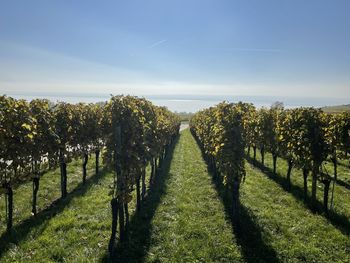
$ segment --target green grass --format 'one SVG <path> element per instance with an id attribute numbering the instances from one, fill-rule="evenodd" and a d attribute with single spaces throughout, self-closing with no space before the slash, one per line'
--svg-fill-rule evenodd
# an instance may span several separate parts
<path id="1" fill-rule="evenodd" d="M 175 114 L 179 116 L 182 123 L 183 122 L 188 122 L 194 114 L 195 113 L 187 112 L 175 112 Z"/>
<path id="2" fill-rule="evenodd" d="M 39 262 L 86 261 L 97 261 L 102 256 L 105 245 L 109 237 L 110 227 L 110 218 L 108 188 L 112 180 L 112 174 L 101 170 L 100 175 L 94 175 L 92 159 L 88 171 L 89 176 L 85 185 L 81 184 L 82 174 L 80 162 L 74 161 L 68 166 L 69 193 L 67 199 L 59 201 L 45 209 L 44 207 L 59 197 L 59 171 L 55 170 L 44 175 L 41 180 L 41 186 L 39 194 L 39 205 L 41 209 L 36 218 L 30 216 L 31 184 L 26 184 L 16 189 L 14 197 L 16 209 L 14 229 L 10 235 L 2 234 L 0 241 L 0 262 L 22 262 L 26 261 Z M 1 212 L 5 212 L 3 206 Z"/>
<path id="3" fill-rule="evenodd" d="M 108 193 L 113 181 L 113 172 L 100 169 L 100 175 L 95 175 L 95 164 L 92 159 L 88 165 L 88 176 L 86 184 L 82 184 L 82 175 L 81 160 L 69 164 L 68 169 L 69 193 L 66 199 L 60 201 L 60 181 L 59 168 L 44 175 L 41 180 L 41 194 L 46 196 L 42 202 L 46 207 L 40 210 L 36 217 L 30 216 L 31 202 L 31 182 L 21 185 L 15 192 L 14 196 L 17 203 L 15 224 L 11 235 L 5 233 L 5 219 L 2 226 L 4 230 L 0 238 L 0 262 L 16 262 L 98 262 L 104 259 L 110 235 L 111 224 L 110 197 Z M 128 208 L 132 215 L 135 211 L 135 197 Z M 149 184 L 149 175 L 145 180 Z M 1 211 L 5 215 L 5 207 Z M 146 172 L 150 173 L 149 166 Z M 134 198 L 136 193 L 133 191 Z"/>
<path id="4" fill-rule="evenodd" d="M 60 171 L 56 169 L 45 174 L 40 181 L 40 188 L 38 194 L 38 213 L 36 217 L 31 216 L 32 183 L 28 182 L 15 189 L 14 194 L 15 207 L 14 212 L 14 228 L 10 234 L 6 233 L 5 202 L 4 196 L 0 196 L 0 216 L 1 221 L 0 244 L 0 262 L 26 261 L 39 262 L 46 262 L 50 261 L 57 262 L 65 261 L 70 262 L 84 262 L 89 261 L 94 262 L 104 260 L 109 239 L 111 226 L 110 198 L 108 194 L 113 181 L 113 172 L 100 169 L 100 174 L 95 176 L 95 163 L 93 157 L 88 164 L 88 176 L 86 184 L 82 184 L 82 173 L 81 160 L 74 161 L 68 164 L 67 168 L 68 178 L 67 188 L 69 193 L 66 199 L 60 201 Z M 136 211 L 135 200 L 136 190 L 132 201 L 128 207 L 131 214 Z M 147 167 L 146 183 L 149 184 L 150 167 Z"/>
<path id="5" fill-rule="evenodd" d="M 242 204 L 249 212 L 253 221 L 260 227 L 262 237 L 276 252 L 278 261 L 285 262 L 350 262 L 350 239 L 341 226 L 333 223 L 322 214 L 313 213 L 303 201 L 298 187 L 301 187 L 301 175 L 299 171 L 293 173 L 292 184 L 295 184 L 290 193 L 285 190 L 283 184 L 284 182 L 278 174 L 275 178 L 270 174 L 264 173 L 259 169 L 248 163 L 246 164 L 247 173 L 246 181 L 242 185 L 241 197 Z M 346 198 L 337 196 L 336 207 L 338 212 L 345 210 L 344 205 L 339 202 L 348 202 L 349 191 Z M 278 172 L 286 173 L 287 167 L 284 162 L 279 161 L 278 166 Z M 272 167 L 272 162 L 270 158 L 267 158 L 268 167 Z"/>
<path id="6" fill-rule="evenodd" d="M 348 183 L 350 176 L 350 169 L 345 165 L 339 165 L 338 170 L 338 177 L 339 183 L 335 184 L 334 199 L 334 211 L 329 214 L 328 221 L 345 234 L 350 235 L 350 191 Z M 287 162 L 284 160 L 279 158 L 277 164 L 277 176 L 274 176 L 272 172 L 272 156 L 268 152 L 265 156 L 265 166 L 262 170 L 273 180 L 278 183 L 282 187 L 286 187 Z M 303 180 L 302 171 L 299 169 L 293 168 L 291 178 L 292 188 L 290 193 L 299 201 L 303 201 Z M 318 212 L 324 216 L 322 207 L 323 203 L 323 189 L 324 185 L 318 181 L 317 186 L 317 190 Z M 310 198 L 311 192 L 311 173 L 308 178 L 308 195 Z M 332 165 L 327 163 L 327 170 L 330 174 L 332 170 Z M 257 150 L 257 160 L 261 160 L 260 152 Z M 308 203 L 306 203 L 305 208 L 308 209 Z M 257 163 L 260 168 L 262 168 L 260 163 Z"/>
<path id="7" fill-rule="evenodd" d="M 146 262 L 166 262 L 170 259 L 174 262 L 234 262 L 241 261 L 242 257 L 239 247 L 235 242 L 235 238 L 232 234 L 232 228 L 230 223 L 225 216 L 224 207 L 219 198 L 211 179 L 208 175 L 206 165 L 201 157 L 201 153 L 189 131 L 185 130 L 182 134 L 177 146 L 176 147 L 169 171 L 169 178 L 159 205 L 152 220 L 151 245 L 145 259 Z"/>
<path id="8" fill-rule="evenodd" d="M 338 185 L 350 190 L 350 167 L 349 160 L 339 160 L 337 165 L 338 175 L 337 181 Z M 326 172 L 333 176 L 333 164 L 329 161 L 327 162 L 326 163 Z"/>
<path id="9" fill-rule="evenodd" d="M 37 200 L 38 212 L 53 204 L 51 203 L 59 198 L 61 194 L 60 189 L 60 172 L 58 167 L 57 169 L 47 172 L 41 177 Z M 30 217 L 31 217 L 32 201 L 32 182 L 28 182 L 21 185 L 14 190 L 14 225 L 15 225 Z M 74 160 L 67 165 L 67 172 L 68 176 L 67 191 L 70 192 L 74 190 L 82 181 L 82 173 L 81 160 Z M 4 195 L 0 195 L 0 235 L 4 233 L 6 229 L 5 202 L 5 198 Z M 88 176 L 95 174 L 94 166 L 95 168 L 95 159 L 91 157 L 88 163 L 87 172 Z"/>
<path id="10" fill-rule="evenodd" d="M 183 131 L 174 149 L 168 156 L 164 164 L 161 176 L 157 177 L 157 181 L 144 202 L 141 212 L 133 215 L 130 221 L 130 241 L 126 244 L 119 244 L 114 258 L 114 262 L 234 262 L 243 261 L 239 247 L 235 241 L 229 219 L 225 217 L 224 207 L 207 172 L 206 165 L 201 157 L 201 153 L 188 129 Z"/>
<path id="11" fill-rule="evenodd" d="M 350 111 L 350 104 L 345 105 L 331 106 L 329 106 L 323 107 L 322 110 L 327 113 L 338 113 Z"/>
<path id="12" fill-rule="evenodd" d="M 266 167 L 255 166 L 246 162 L 247 176 L 241 187 L 240 227 L 232 227 L 229 213 L 230 203 L 221 184 L 213 181 L 202 158 L 201 153 L 195 141 L 187 129 L 182 132 L 175 146 L 166 159 L 153 187 L 149 190 L 140 212 L 135 213 L 135 197 L 130 205 L 130 226 L 129 241 L 121 244 L 118 239 L 113 261 L 118 262 L 350 262 L 350 242 L 349 231 L 346 227 L 350 217 L 350 190 L 344 185 L 337 185 L 335 195 L 335 214 L 329 218 L 321 212 L 315 213 L 302 201 L 302 177 L 300 171 L 293 169 L 292 182 L 293 186 L 290 192 L 286 191 L 285 184 L 286 163 L 282 160 L 278 160 L 278 172 L 276 176 L 271 173 L 272 161 L 270 155 L 266 156 Z M 12 235 L 5 234 L 4 199 L 0 196 L 0 262 L 99 262 L 108 260 L 107 248 L 110 235 L 111 219 L 109 187 L 113 180 L 113 173 L 104 170 L 96 176 L 93 169 L 94 164 L 92 159 L 88 171 L 89 177 L 85 186 L 81 184 L 82 174 L 80 161 L 70 163 L 68 172 L 69 192 L 67 199 L 50 204 L 60 196 L 59 179 L 59 170 L 53 171 L 42 176 L 39 195 L 39 213 L 36 219 L 31 216 L 31 182 L 20 187 L 15 192 L 15 223 Z M 347 183 L 349 178 L 347 163 L 343 163 L 339 169 L 339 179 Z M 318 189 L 318 201 L 322 202 L 322 184 Z"/>

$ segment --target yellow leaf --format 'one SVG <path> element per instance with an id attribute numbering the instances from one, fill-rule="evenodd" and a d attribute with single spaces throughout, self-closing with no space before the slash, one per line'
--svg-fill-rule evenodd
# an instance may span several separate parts
<path id="1" fill-rule="evenodd" d="M 28 124 L 25 123 L 20 126 L 28 130 L 31 130 L 31 126 Z"/>

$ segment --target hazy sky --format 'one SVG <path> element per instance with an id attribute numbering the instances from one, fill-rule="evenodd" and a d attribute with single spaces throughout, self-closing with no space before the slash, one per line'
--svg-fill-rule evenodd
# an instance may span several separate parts
<path id="1" fill-rule="evenodd" d="M 29 92 L 120 93 L 143 94 L 209 94 L 338 97 L 349 97 L 350 91 L 350 0 L 231 0 L 193 1 L 189 0 L 91 1 L 35 1 L 0 0 L 0 93 Z"/>

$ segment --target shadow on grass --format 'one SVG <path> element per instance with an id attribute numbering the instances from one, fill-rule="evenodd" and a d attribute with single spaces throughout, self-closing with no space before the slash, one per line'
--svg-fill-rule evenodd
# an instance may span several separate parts
<path id="1" fill-rule="evenodd" d="M 346 182 L 342 181 L 344 180 L 337 179 L 336 182 L 338 185 L 343 187 L 349 190 L 350 190 L 350 184 Z"/>
<path id="2" fill-rule="evenodd" d="M 297 200 L 304 201 L 304 192 L 302 187 L 295 185 L 291 185 L 290 192 L 288 189 L 288 184 L 287 179 L 280 174 L 274 174 L 272 169 L 263 165 L 258 161 L 246 155 L 246 160 L 253 165 L 262 171 L 267 177 L 271 179 L 277 183 L 286 191 L 291 193 Z M 350 224 L 349 220 L 345 215 L 341 215 L 333 211 L 329 211 L 329 215 L 326 215 L 323 211 L 323 204 L 318 200 L 316 200 L 316 207 L 312 209 L 310 202 L 306 202 L 305 205 L 309 210 L 316 212 L 326 217 L 330 223 L 344 234 L 349 236 L 350 232 Z"/>
<path id="3" fill-rule="evenodd" d="M 350 184 L 338 178 L 337 177 L 336 184 L 345 188 L 349 190 L 350 190 Z M 326 174 L 322 172 L 321 171 L 321 175 L 326 176 L 328 175 Z"/>
<path id="4" fill-rule="evenodd" d="M 273 247 L 269 244 L 264 239 L 262 235 L 262 230 L 256 221 L 252 212 L 248 208 L 241 204 L 239 208 L 239 225 L 237 226 L 233 224 L 234 221 L 232 217 L 232 202 L 231 204 L 232 197 L 231 193 L 227 192 L 224 186 L 219 179 L 215 177 L 208 164 L 207 163 L 208 172 L 211 176 L 212 182 L 215 186 L 215 188 L 221 200 L 224 205 L 226 217 L 230 220 L 233 227 L 233 234 L 237 241 L 237 243 L 241 248 L 242 253 L 245 261 L 250 263 L 261 262 L 281 262 L 278 258 L 277 254 Z M 203 159 L 206 160 L 203 150 L 199 143 L 195 138 L 198 146 L 201 150 Z"/>
<path id="5" fill-rule="evenodd" d="M 129 230 L 128 241 L 124 243 L 118 241 L 112 258 L 109 258 L 109 254 L 105 254 L 101 260 L 104 262 L 144 262 L 146 256 L 150 246 L 151 242 L 152 224 L 152 220 L 155 214 L 156 210 L 167 187 L 167 182 L 171 175 L 169 172 L 174 150 L 179 139 L 179 135 L 171 146 L 167 155 L 163 162 L 161 173 L 155 177 L 155 180 L 152 186 L 148 191 L 146 197 L 142 203 L 140 212 L 135 212 L 129 222 Z"/>
<path id="6" fill-rule="evenodd" d="M 262 235 L 262 230 L 256 221 L 252 212 L 248 208 L 241 204 L 240 203 L 239 220 L 239 225 L 233 225 L 233 233 L 237 241 L 237 243 L 241 248 L 242 253 L 244 258 L 246 262 L 280 262 L 277 256 L 277 254 L 273 247 L 267 243 L 264 239 Z M 210 175 L 212 176 L 212 181 L 215 186 L 218 193 L 224 205 L 225 209 L 226 216 L 230 219 L 231 223 L 234 222 L 232 216 L 232 204 L 231 202 L 232 198 L 231 194 L 226 192 L 223 184 L 213 177 L 213 175 L 210 171 Z"/>
<path id="7" fill-rule="evenodd" d="M 350 162 L 348 163 L 341 162 L 337 162 L 338 166 L 340 166 L 350 169 Z M 331 162 L 330 160 L 329 162 Z"/>
<path id="8" fill-rule="evenodd" d="M 34 228 L 41 228 L 36 231 L 35 235 L 40 234 L 45 228 L 49 220 L 55 217 L 55 216 L 63 211 L 65 207 L 69 205 L 72 200 L 76 197 L 83 195 L 94 185 L 98 183 L 107 173 L 106 169 L 102 169 L 99 174 L 88 177 L 85 184 L 82 182 L 78 184 L 76 188 L 69 193 L 65 199 L 60 198 L 52 202 L 52 204 L 39 212 L 38 212 L 36 216 L 32 216 L 24 220 L 17 225 L 15 225 L 11 231 L 3 233 L 0 238 L 0 260 L 2 255 L 15 244 L 16 245 L 26 238 L 30 232 Z"/>

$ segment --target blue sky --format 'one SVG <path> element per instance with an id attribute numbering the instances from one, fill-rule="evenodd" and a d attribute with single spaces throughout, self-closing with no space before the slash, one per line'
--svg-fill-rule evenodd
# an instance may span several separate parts
<path id="1" fill-rule="evenodd" d="M 0 0 L 0 89 L 2 93 L 29 92 L 126 93 L 139 95 L 156 94 L 208 94 L 327 97 L 350 97 L 350 1 L 344 0 L 244 0 L 210 1 L 202 0 L 96 1 L 4 1 Z"/>

